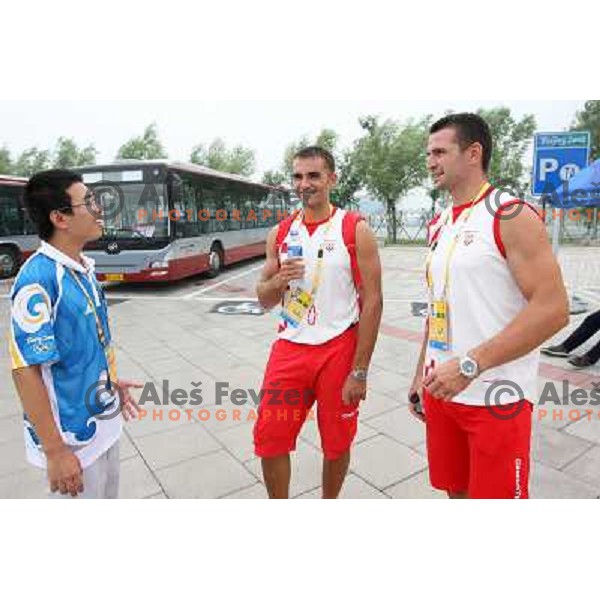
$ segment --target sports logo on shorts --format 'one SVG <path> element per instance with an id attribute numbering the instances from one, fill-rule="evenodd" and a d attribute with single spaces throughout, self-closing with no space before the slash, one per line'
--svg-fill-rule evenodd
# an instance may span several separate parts
<path id="1" fill-rule="evenodd" d="M 13 305 L 12 315 L 16 323 L 23 332 L 30 333 L 35 333 L 39 331 L 45 323 L 49 323 L 51 316 L 51 301 L 46 291 L 38 284 L 31 284 L 25 286 L 18 291 L 14 298 Z"/>

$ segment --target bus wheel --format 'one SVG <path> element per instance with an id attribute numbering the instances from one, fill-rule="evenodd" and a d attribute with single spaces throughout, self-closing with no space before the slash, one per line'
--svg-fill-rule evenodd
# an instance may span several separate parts
<path id="1" fill-rule="evenodd" d="M 207 273 L 208 277 L 213 278 L 217 276 L 220 272 L 224 264 L 224 260 L 222 247 L 219 245 L 213 245 L 210 252 L 209 257 L 209 269 Z"/>
<path id="2" fill-rule="evenodd" d="M 13 248 L 7 247 L 0 247 L 0 279 L 9 278 L 15 276 L 19 268 L 18 254 Z"/>

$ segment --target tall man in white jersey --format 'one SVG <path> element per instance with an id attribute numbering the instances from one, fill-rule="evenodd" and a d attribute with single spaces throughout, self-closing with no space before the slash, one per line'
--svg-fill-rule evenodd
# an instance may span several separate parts
<path id="1" fill-rule="evenodd" d="M 303 200 L 303 208 L 271 230 L 267 242 L 267 260 L 256 292 L 263 306 L 271 308 L 281 305 L 281 320 L 277 340 L 273 346 L 266 369 L 254 437 L 255 452 L 262 460 L 263 477 L 270 498 L 288 498 L 291 472 L 289 453 L 295 449 L 297 436 L 315 401 L 323 454 L 323 498 L 338 498 L 349 466 L 351 444 L 356 434 L 359 404 L 366 396 L 368 368 L 377 337 L 382 311 L 381 269 L 376 241 L 367 224 L 355 213 L 349 213 L 331 205 L 329 194 L 336 181 L 334 158 L 328 151 L 319 147 L 308 147 L 297 153 L 293 163 L 293 179 L 297 193 Z"/>
<path id="2" fill-rule="evenodd" d="M 445 491 L 452 498 L 528 498 L 532 403 L 535 399 L 539 357 L 538 347 L 568 323 L 568 302 L 560 271 L 549 245 L 544 225 L 534 208 L 490 185 L 486 176 L 492 153 L 492 140 L 488 126 L 479 115 L 465 113 L 446 116 L 431 127 L 427 150 L 427 163 L 436 187 L 449 193 L 452 203 L 430 226 L 428 258 L 426 268 L 429 299 L 429 312 L 422 349 L 410 393 L 411 399 L 421 396 L 424 415 L 411 406 L 413 413 L 426 422 L 430 477 L 433 487 Z"/>

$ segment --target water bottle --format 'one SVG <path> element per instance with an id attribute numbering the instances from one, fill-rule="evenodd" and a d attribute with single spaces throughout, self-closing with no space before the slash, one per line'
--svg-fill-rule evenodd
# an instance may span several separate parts
<path id="1" fill-rule="evenodd" d="M 296 258 L 303 258 L 303 249 L 298 230 L 292 229 L 290 232 L 290 236 L 287 251 L 287 259 Z M 291 289 L 298 288 L 302 284 L 302 280 L 292 280 L 289 284 Z"/>

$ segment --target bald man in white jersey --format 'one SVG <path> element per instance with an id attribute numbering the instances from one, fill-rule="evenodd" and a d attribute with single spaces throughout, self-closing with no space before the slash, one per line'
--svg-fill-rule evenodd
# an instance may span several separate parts
<path id="1" fill-rule="evenodd" d="M 295 450 L 297 437 L 314 404 L 317 408 L 317 420 L 323 453 L 323 499 L 338 498 L 348 469 L 351 446 L 356 434 L 360 402 L 366 398 L 368 370 L 377 337 L 382 310 L 381 271 L 377 245 L 374 235 L 360 215 L 337 208 L 330 203 L 330 192 L 336 182 L 334 157 L 326 150 L 316 146 L 302 149 L 293 158 L 293 178 L 296 191 L 303 200 L 303 207 L 272 230 L 267 241 L 267 260 L 256 292 L 263 307 L 272 308 L 281 305 L 278 339 L 273 346 L 265 372 L 257 421 L 254 430 L 255 454 L 261 458 L 264 479 L 270 498 L 288 498 L 291 472 L 290 453 Z"/>

